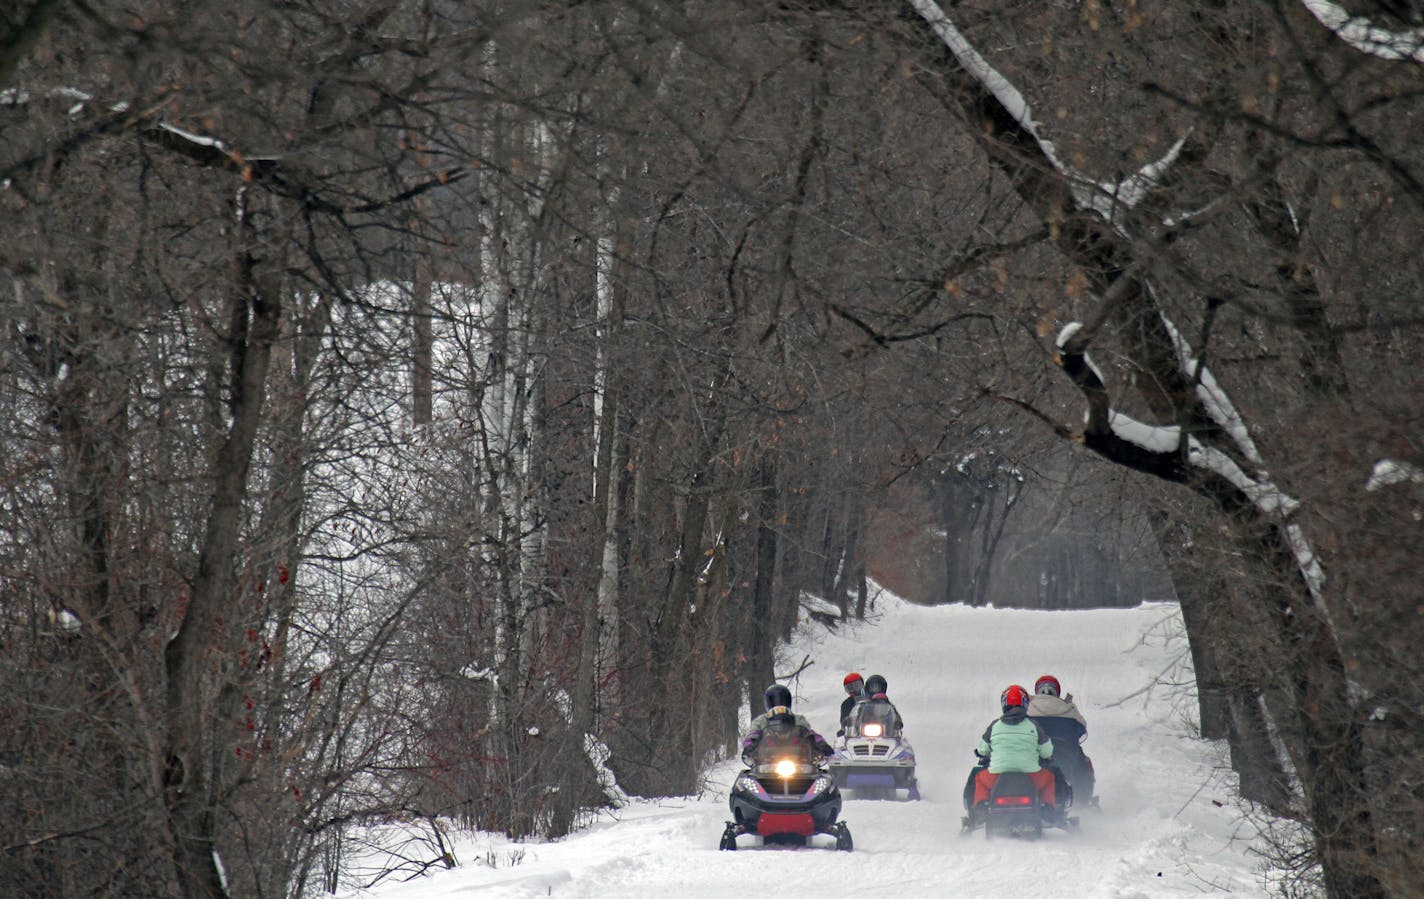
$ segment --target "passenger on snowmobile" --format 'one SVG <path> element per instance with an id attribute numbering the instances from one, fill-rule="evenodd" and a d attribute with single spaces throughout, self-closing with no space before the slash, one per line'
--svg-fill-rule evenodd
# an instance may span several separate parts
<path id="1" fill-rule="evenodd" d="M 788 723 L 806 731 L 811 744 L 822 756 L 829 756 L 834 749 L 810 724 L 805 716 L 792 712 L 790 708 L 792 700 L 790 690 L 782 684 L 771 684 L 764 693 L 766 712 L 753 720 L 747 733 L 741 741 L 742 754 L 744 758 L 753 753 L 770 725 Z"/>
<path id="2" fill-rule="evenodd" d="M 1060 681 L 1052 675 L 1043 675 L 1035 682 L 1035 693 L 1030 700 L 1027 713 L 1054 742 L 1054 762 L 1064 774 L 1073 790 L 1076 804 L 1091 803 L 1094 795 L 1095 773 L 1091 760 L 1082 750 L 1081 743 L 1086 737 L 1086 721 L 1074 703 L 1071 694 L 1062 695 Z"/>
<path id="3" fill-rule="evenodd" d="M 837 736 L 843 736 L 849 722 L 851 714 L 857 703 L 869 698 L 865 691 L 865 683 L 859 672 L 850 672 L 843 680 L 844 689 L 848 695 L 842 702 L 840 710 L 840 726 L 837 732 Z"/>
<path id="4" fill-rule="evenodd" d="M 986 802 L 999 775 L 1008 772 L 1021 772 L 1027 774 L 1039 792 L 1042 803 L 1056 808 L 1055 778 L 1052 771 L 1040 766 L 1052 760 L 1053 742 L 1036 721 L 1027 717 L 1029 692 L 1015 683 L 1001 693 L 1001 716 L 986 729 L 975 749 L 975 754 L 988 763 L 975 773 L 973 803 L 977 808 L 980 802 Z"/>
<path id="5" fill-rule="evenodd" d="M 886 678 L 876 673 L 865 680 L 865 686 L 867 697 L 866 702 L 878 705 L 888 706 L 889 718 L 893 723 L 891 728 L 885 735 L 898 737 L 903 730 L 904 722 L 898 710 L 888 698 Z M 881 718 L 884 714 L 882 710 L 876 709 L 876 716 Z"/>
<path id="6" fill-rule="evenodd" d="M 1030 699 L 1027 714 L 1031 717 L 1065 717 L 1073 719 L 1086 730 L 1086 721 L 1074 703 L 1072 694 L 1062 695 L 1060 681 L 1052 675 L 1042 675 L 1035 683 L 1034 694 Z"/>

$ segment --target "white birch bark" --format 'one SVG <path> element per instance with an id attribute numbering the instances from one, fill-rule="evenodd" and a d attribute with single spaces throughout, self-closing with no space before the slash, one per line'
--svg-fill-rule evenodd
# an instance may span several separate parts
<path id="1" fill-rule="evenodd" d="M 608 441 L 607 497 L 603 526 L 603 539 L 596 599 L 598 635 L 594 669 L 597 683 L 608 684 L 618 655 L 619 595 L 617 525 L 621 511 L 615 473 L 624 464 L 619 454 L 615 426 L 604 433 L 601 429 L 610 376 L 606 341 L 610 339 L 615 326 L 613 273 L 616 263 L 617 225 L 612 212 L 616 207 L 620 191 L 616 188 L 610 192 L 604 206 L 606 216 L 597 245 L 596 268 L 596 294 L 598 325 L 598 343 L 595 363 L 593 496 L 598 494 L 600 473 L 597 460 L 604 457 L 602 441 Z"/>

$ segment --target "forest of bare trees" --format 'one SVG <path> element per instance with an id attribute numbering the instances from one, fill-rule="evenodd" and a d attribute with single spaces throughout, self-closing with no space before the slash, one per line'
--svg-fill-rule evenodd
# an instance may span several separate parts
<path id="1" fill-rule="evenodd" d="M 0 13 L 0 883 L 28 896 L 311 896 L 344 884 L 348 834 L 367 823 L 426 822 L 431 842 L 407 852 L 409 866 L 442 864 L 441 834 L 453 826 L 557 837 L 614 796 L 603 762 L 630 794 L 685 795 L 731 744 L 807 594 L 863 617 L 869 578 L 923 601 L 1064 608 L 1178 598 L 1196 670 L 1202 738 L 1227 741 L 1245 802 L 1279 821 L 1276 861 L 1291 892 L 1353 898 L 1413 895 L 1424 850 L 1424 614 L 1419 585 L 1424 495 L 1424 15 L 1414 4 L 1359 2 L 835 2 L 535 3 L 18 0 Z"/>

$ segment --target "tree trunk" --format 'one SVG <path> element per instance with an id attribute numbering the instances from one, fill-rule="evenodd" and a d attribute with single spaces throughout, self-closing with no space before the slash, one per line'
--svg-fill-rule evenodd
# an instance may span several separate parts
<path id="1" fill-rule="evenodd" d="M 942 474 L 935 482 L 940 503 L 940 524 L 944 534 L 944 586 L 941 602 L 974 603 L 972 535 L 980 516 L 978 496 L 971 490 L 957 471 L 951 470 Z"/>
<path id="2" fill-rule="evenodd" d="M 763 712 L 763 691 L 774 679 L 774 648 L 775 632 L 771 623 L 778 551 L 778 514 L 780 506 L 776 480 L 776 464 L 769 454 L 763 456 L 759 468 L 760 492 L 756 547 L 756 567 L 752 598 L 752 637 L 746 672 L 746 686 L 750 716 L 754 718 Z"/>
<path id="3" fill-rule="evenodd" d="M 1144 276 L 1152 247 L 1138 248 L 1095 209 L 1080 204 L 1057 161 L 1048 157 L 1038 135 L 1026 127 L 1027 109 L 1011 109 L 990 89 L 983 72 L 961 58 L 965 49 L 950 42 L 942 10 L 918 2 L 913 6 L 938 59 L 922 82 L 958 114 L 981 126 L 975 133 L 989 158 L 1045 223 L 1054 225 L 1057 245 L 1102 303 L 1097 320 L 1059 345 L 1061 364 L 1082 392 L 1089 409 L 1083 444 L 1109 460 L 1191 487 L 1211 499 L 1226 518 L 1250 520 L 1265 526 L 1266 538 L 1251 548 L 1278 573 L 1287 600 L 1280 620 L 1283 644 L 1291 648 L 1289 670 L 1302 743 L 1292 748 L 1304 786 L 1317 853 L 1327 888 L 1333 897 L 1383 897 L 1386 891 L 1368 869 L 1368 860 L 1378 854 L 1378 837 L 1365 805 L 1365 764 L 1358 716 L 1350 701 L 1345 659 L 1314 583 L 1285 527 L 1231 481 L 1190 466 L 1184 438 L 1177 452 L 1155 452 L 1120 438 L 1111 425 L 1112 406 L 1105 385 L 1085 357 L 1096 328 L 1109 318 L 1136 329 L 1138 361 L 1147 374 L 1134 382 L 1156 413 L 1228 459 L 1235 439 L 1202 403 L 1195 388 L 1202 371 L 1183 372 L 1182 341 L 1172 333 Z"/>
<path id="4" fill-rule="evenodd" d="M 412 366 L 411 370 L 412 386 L 412 422 L 417 426 L 431 423 L 433 412 L 433 339 L 431 293 L 432 287 L 432 276 L 427 255 L 418 251 L 413 255 L 412 270 L 412 305 L 411 314 L 412 336 Z"/>
<path id="5" fill-rule="evenodd" d="M 844 534 L 844 546 L 830 598 L 838 605 L 842 621 L 850 617 L 850 585 L 856 582 L 859 573 L 863 571 L 863 563 L 860 545 L 860 540 L 864 517 L 865 499 L 863 490 L 857 488 L 848 499 Z"/>
<path id="6" fill-rule="evenodd" d="M 186 614 L 166 649 L 168 732 L 165 803 L 169 813 L 174 843 L 174 863 L 180 885 L 187 896 L 224 896 L 227 892 L 214 855 L 216 795 L 213 759 L 226 754 L 210 748 L 204 735 L 220 731 L 231 722 L 215 720 L 217 688 L 209 673 L 214 660 L 222 671 L 231 661 L 223 657 L 233 637 L 232 630 L 242 617 L 223 613 L 231 608 L 243 502 L 258 425 L 261 417 L 272 346 L 278 335 L 282 311 L 281 294 L 255 276 L 256 260 L 246 255 L 240 263 L 247 289 L 234 295 L 231 371 L 233 383 L 229 404 L 231 425 L 218 452 L 213 471 L 213 498 Z"/>

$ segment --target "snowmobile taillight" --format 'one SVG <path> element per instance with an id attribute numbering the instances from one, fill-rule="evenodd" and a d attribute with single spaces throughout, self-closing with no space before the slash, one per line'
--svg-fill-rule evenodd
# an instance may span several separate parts
<path id="1" fill-rule="evenodd" d="M 1032 804 L 1032 797 L 1028 796 L 1002 796 L 995 798 L 994 802 L 996 806 L 1027 806 Z"/>
<path id="2" fill-rule="evenodd" d="M 881 736 L 883 731 L 882 726 L 876 723 L 868 723 L 863 726 L 862 730 L 864 736 L 872 738 L 877 738 Z"/>

